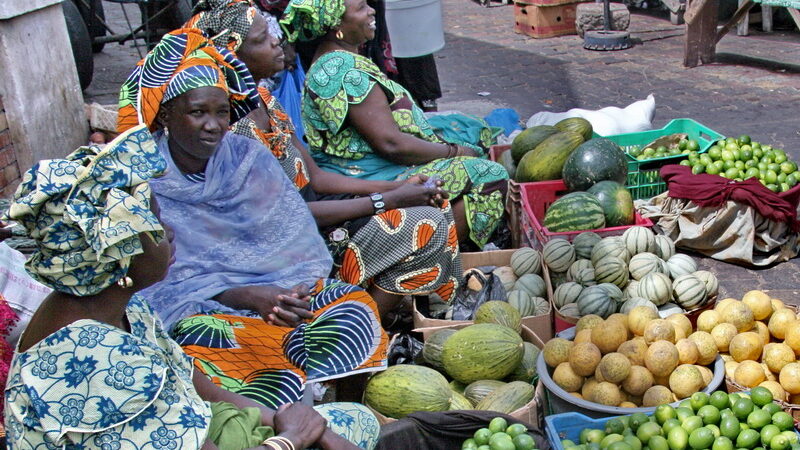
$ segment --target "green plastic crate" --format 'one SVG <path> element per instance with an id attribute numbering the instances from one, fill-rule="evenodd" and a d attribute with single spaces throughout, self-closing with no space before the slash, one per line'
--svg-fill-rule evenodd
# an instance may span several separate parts
<path id="1" fill-rule="evenodd" d="M 634 199 L 642 199 L 652 197 L 666 191 L 666 183 L 660 178 L 659 173 L 660 168 L 666 165 L 679 163 L 687 155 L 678 155 L 640 161 L 627 154 L 628 150 L 635 146 L 643 146 L 660 137 L 678 133 L 686 133 L 690 139 L 696 140 L 699 145 L 699 153 L 706 152 L 717 140 L 726 138 L 723 135 L 691 119 L 685 118 L 671 120 L 665 127 L 655 130 L 606 136 L 602 136 L 618 144 L 626 153 L 628 160 L 628 173 L 626 184 Z M 602 137 L 596 134 L 592 137 Z"/>

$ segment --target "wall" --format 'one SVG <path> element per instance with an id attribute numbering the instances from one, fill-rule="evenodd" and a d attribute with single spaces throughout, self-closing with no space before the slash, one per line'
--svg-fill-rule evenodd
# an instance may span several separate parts
<path id="1" fill-rule="evenodd" d="M 14 192 L 21 179 L 17 158 L 11 138 L 11 134 L 8 128 L 8 122 L 1 95 L 0 97 L 0 197 L 6 198 L 11 196 Z"/>

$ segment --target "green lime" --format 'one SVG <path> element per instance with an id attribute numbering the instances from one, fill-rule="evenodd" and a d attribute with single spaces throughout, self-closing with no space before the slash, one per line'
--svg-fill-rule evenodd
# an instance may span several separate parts
<path id="1" fill-rule="evenodd" d="M 727 437 L 733 440 L 738 436 L 741 430 L 740 423 L 738 419 L 734 416 L 733 416 L 723 418 L 720 424 L 720 430 L 722 435 Z"/>
<path id="2" fill-rule="evenodd" d="M 624 437 L 620 434 L 613 433 L 615 434 L 609 434 L 604 438 L 600 441 L 600 446 L 601 448 L 605 448 L 612 444 L 612 443 L 622 441 Z"/>
<path id="3" fill-rule="evenodd" d="M 607 450 L 633 450 L 630 444 L 626 442 L 622 441 L 618 441 L 613 443 L 607 447 Z"/>
<path id="4" fill-rule="evenodd" d="M 700 147 L 698 141 L 693 139 L 689 139 L 685 148 L 691 151 L 699 151 Z"/>
<path id="5" fill-rule="evenodd" d="M 724 152 L 727 151 L 731 152 L 731 155 L 733 155 L 733 151 L 739 149 L 738 144 L 734 143 L 730 143 L 726 144 L 723 151 L 723 156 L 724 154 Z"/>
<path id="6" fill-rule="evenodd" d="M 736 148 L 732 148 L 731 151 L 734 157 L 734 161 L 738 161 L 742 159 L 741 151 L 737 146 Z"/>
<path id="7" fill-rule="evenodd" d="M 763 149 L 760 147 L 762 146 L 757 146 L 753 145 L 753 157 L 759 159 L 763 156 Z"/>
<path id="8" fill-rule="evenodd" d="M 781 407 L 776 403 L 772 402 L 763 406 L 761 409 L 768 412 L 771 416 L 775 414 L 777 412 L 781 411 Z"/>
<path id="9" fill-rule="evenodd" d="M 721 436 L 721 432 L 719 427 L 717 425 L 713 424 L 708 424 L 704 427 L 710 429 L 714 435 L 715 438 Z"/>
<path id="10" fill-rule="evenodd" d="M 566 448 L 571 447 L 575 447 L 576 445 L 573 441 L 565 439 L 561 441 L 562 447 Z"/>
<path id="11" fill-rule="evenodd" d="M 741 156 L 742 160 L 746 160 L 744 161 L 750 160 L 753 158 L 753 154 L 752 147 L 746 145 L 741 147 L 740 146 L 741 152 Z"/>
<path id="12" fill-rule="evenodd" d="M 714 442 L 712 446 L 712 450 L 733 450 L 733 444 L 732 440 L 724 436 L 719 436 Z"/>
<path id="13" fill-rule="evenodd" d="M 588 436 L 591 431 L 593 431 L 594 430 L 589 428 L 585 428 L 580 432 L 579 436 L 579 440 L 580 444 L 586 444 L 588 441 Z"/>
<path id="14" fill-rule="evenodd" d="M 780 434 L 775 436 L 771 439 L 769 443 L 769 447 L 773 450 L 786 450 L 791 444 L 786 436 Z"/>
<path id="15" fill-rule="evenodd" d="M 463 450 L 476 450 L 478 447 L 474 439 L 471 438 L 464 441 L 461 448 Z M 565 449 L 569 446 L 564 445 Z M 574 446 L 574 443 L 573 445 L 570 446 Z"/>
<path id="16" fill-rule="evenodd" d="M 734 162 L 734 167 L 740 170 L 746 169 L 745 168 L 745 162 L 740 160 L 738 160 Z"/>
<path id="17" fill-rule="evenodd" d="M 753 141 L 751 141 L 751 137 L 748 135 L 743 135 L 740 135 L 737 140 L 740 144 L 745 145 L 745 144 L 749 144 Z"/>
<path id="18" fill-rule="evenodd" d="M 677 415 L 674 408 L 668 404 L 664 404 L 657 407 L 654 413 L 654 416 L 659 424 L 662 425 L 669 419 L 673 419 L 677 417 Z"/>
<path id="19" fill-rule="evenodd" d="M 632 449 L 633 450 L 641 450 L 642 448 L 642 444 L 641 442 L 636 436 L 632 435 L 627 435 L 623 440 L 623 442 L 625 442 L 629 444 Z"/>
<path id="20" fill-rule="evenodd" d="M 700 156 L 699 154 L 699 160 L 702 164 L 707 166 L 713 162 L 711 157 L 709 155 L 705 154 L 701 154 Z"/>
<path id="21" fill-rule="evenodd" d="M 702 407 L 708 404 L 710 397 L 707 393 L 703 392 L 695 392 L 690 398 L 690 402 L 692 409 L 696 412 Z"/>
<path id="22" fill-rule="evenodd" d="M 721 418 L 720 411 L 714 406 L 709 404 L 702 407 L 698 410 L 697 415 L 702 418 L 704 424 L 718 424 Z"/>
<path id="23" fill-rule="evenodd" d="M 710 448 L 713 443 L 715 438 L 711 430 L 705 427 L 701 427 L 691 432 L 689 436 L 688 442 L 691 447 L 696 450 L 700 450 Z"/>
<path id="24" fill-rule="evenodd" d="M 681 150 L 685 150 L 687 149 L 688 139 L 684 138 L 682 138 L 678 143 L 678 144 L 677 148 Z"/>
<path id="25" fill-rule="evenodd" d="M 488 444 L 489 440 L 492 435 L 492 431 L 487 428 L 481 428 L 475 432 L 473 437 L 477 445 L 483 445 Z"/>
<path id="26" fill-rule="evenodd" d="M 628 154 L 634 157 L 636 157 L 642 154 L 642 149 L 636 145 L 628 150 Z"/>
<path id="27" fill-rule="evenodd" d="M 734 156 L 732 151 L 726 147 L 726 149 L 721 151 L 721 158 L 719 158 L 723 161 L 732 161 L 734 160 Z"/>
<path id="28" fill-rule="evenodd" d="M 692 166 L 692 164 L 690 160 L 686 159 L 679 161 L 679 165 L 686 166 Z"/>
<path id="29" fill-rule="evenodd" d="M 736 416 L 740 421 L 746 420 L 748 415 L 752 412 L 754 408 L 754 404 L 751 399 L 747 398 L 741 398 L 732 406 L 732 410 Z"/>
<path id="30" fill-rule="evenodd" d="M 680 427 L 681 425 L 678 419 L 667 419 L 662 426 L 662 430 L 665 435 L 669 433 L 673 428 Z"/>
<path id="31" fill-rule="evenodd" d="M 636 435 L 639 439 L 644 445 L 648 445 L 649 440 L 654 436 L 660 436 L 662 431 L 660 426 L 657 424 L 652 422 L 648 422 L 640 425 L 637 430 Z"/>
<path id="32" fill-rule="evenodd" d="M 760 171 L 762 171 L 766 172 L 768 165 L 767 163 L 763 161 L 759 161 L 756 166 Z"/>
<path id="33" fill-rule="evenodd" d="M 494 433 L 505 432 L 508 426 L 507 420 L 501 417 L 496 417 L 490 421 L 488 428 Z"/>
<path id="34" fill-rule="evenodd" d="M 797 434 L 794 430 L 787 430 L 781 432 L 781 435 L 786 436 L 789 441 L 791 444 L 795 444 L 800 443 L 800 439 Z"/>
<path id="35" fill-rule="evenodd" d="M 741 171 L 735 167 L 734 167 L 727 169 L 724 174 L 725 178 L 733 179 L 739 177 Z"/>
<path id="36" fill-rule="evenodd" d="M 513 437 L 512 442 L 515 446 L 516 450 L 534 450 L 536 445 L 534 440 L 529 434 L 523 433 Z"/>
<path id="37" fill-rule="evenodd" d="M 791 416 L 787 413 L 783 411 L 779 411 L 774 413 L 771 417 L 771 422 L 775 425 L 782 431 L 791 430 L 793 427 L 793 420 Z"/>
<path id="38" fill-rule="evenodd" d="M 759 162 L 753 159 L 749 159 L 745 161 L 745 167 L 747 168 L 756 167 L 757 169 L 757 163 Z"/>
<path id="39" fill-rule="evenodd" d="M 667 152 L 668 148 L 665 146 L 661 145 L 656 148 L 656 152 L 660 153 L 664 153 Z"/>
<path id="40" fill-rule="evenodd" d="M 705 170 L 707 174 L 718 175 L 720 174 L 720 169 L 716 164 L 712 164 L 707 166 L 706 166 Z"/>
<path id="41" fill-rule="evenodd" d="M 703 422 L 701 418 L 697 416 L 691 416 L 684 421 L 681 426 L 688 432 L 690 433 L 696 429 L 703 426 Z"/>
<path id="42" fill-rule="evenodd" d="M 681 406 L 677 408 L 676 409 L 677 419 L 679 420 L 681 424 L 688 418 L 693 416 L 694 414 L 691 408 L 689 407 L 685 407 Z"/>
<path id="43" fill-rule="evenodd" d="M 778 427 L 772 424 L 768 424 L 761 429 L 760 434 L 761 442 L 763 446 L 768 446 L 770 442 L 773 437 L 779 435 L 781 431 Z"/>
<path id="44" fill-rule="evenodd" d="M 767 184 L 766 187 L 773 192 L 779 192 L 780 188 L 777 184 Z"/>
<path id="45" fill-rule="evenodd" d="M 747 448 L 751 449 L 757 446 L 760 440 L 760 434 L 756 431 L 751 429 L 747 429 L 742 431 L 739 435 L 736 440 L 736 446 L 739 448 Z"/>
<path id="46" fill-rule="evenodd" d="M 491 448 L 488 444 L 486 445 L 482 445 L 477 448 L 477 450 L 491 450 Z"/>
<path id="47" fill-rule="evenodd" d="M 721 411 L 729 407 L 728 395 L 722 391 L 715 391 L 710 395 L 709 400 L 709 404 L 715 407 Z"/>
<path id="48" fill-rule="evenodd" d="M 708 149 L 707 153 L 710 158 L 715 161 L 721 159 L 721 150 L 719 146 L 714 145 Z"/>
<path id="49" fill-rule="evenodd" d="M 629 428 L 630 424 L 630 416 L 623 416 L 616 419 L 618 419 L 622 422 L 625 428 Z"/>
<path id="50" fill-rule="evenodd" d="M 759 172 L 757 168 L 753 167 L 751 167 L 745 170 L 744 179 L 755 178 L 753 177 L 757 178 L 759 176 Z"/>
<path id="51" fill-rule="evenodd" d="M 667 439 L 659 435 L 654 435 L 647 444 L 650 450 L 670 450 Z"/>
<path id="52" fill-rule="evenodd" d="M 518 423 L 508 426 L 505 432 L 512 438 L 518 435 L 522 434 L 527 433 L 527 429 L 524 424 Z M 620 429 L 619 434 L 624 430 L 624 426 L 618 419 L 616 420 L 620 425 Z"/>
<path id="53" fill-rule="evenodd" d="M 503 432 L 495 433 L 491 438 L 489 444 L 491 450 L 516 450 L 516 447 L 512 440 L 510 436 Z"/>
<path id="54" fill-rule="evenodd" d="M 774 150 L 774 159 L 776 163 L 780 164 L 787 161 L 787 157 L 784 151 L 779 149 L 775 149 L 777 150 Z"/>
<path id="55" fill-rule="evenodd" d="M 750 393 L 750 397 L 754 404 L 755 405 L 761 407 L 765 405 L 773 402 L 773 398 L 772 394 L 770 390 L 762 386 L 757 386 L 752 389 Z"/>
<path id="56" fill-rule="evenodd" d="M 687 448 L 689 437 L 689 433 L 681 427 L 676 427 L 667 432 L 667 438 L 668 444 L 671 450 L 682 450 Z"/>
<path id="57" fill-rule="evenodd" d="M 585 443 L 597 443 L 599 444 L 606 435 L 602 430 L 597 429 L 593 429 L 588 432 L 587 437 L 587 442 Z"/>
<path id="58" fill-rule="evenodd" d="M 650 147 L 648 147 L 643 150 L 642 154 L 647 157 L 650 157 L 656 154 L 656 150 Z"/>
<path id="59" fill-rule="evenodd" d="M 649 422 L 649 417 L 643 413 L 635 413 L 630 416 L 629 426 L 635 433 L 640 426 L 645 423 Z"/>
<path id="60" fill-rule="evenodd" d="M 668 155 L 672 156 L 676 156 L 682 154 L 682 152 L 680 149 L 676 148 L 672 148 L 667 151 Z"/>
<path id="61" fill-rule="evenodd" d="M 748 426 L 753 429 L 759 430 L 771 422 L 771 417 L 769 413 L 765 411 L 758 409 L 760 410 L 755 410 L 748 415 L 747 420 Z"/>

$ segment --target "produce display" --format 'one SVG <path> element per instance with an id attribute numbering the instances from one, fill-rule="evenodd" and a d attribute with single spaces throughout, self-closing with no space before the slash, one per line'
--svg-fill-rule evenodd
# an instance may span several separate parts
<path id="1" fill-rule="evenodd" d="M 587 450 L 596 448 L 602 450 L 639 450 L 645 448 L 652 450 L 731 450 L 735 449 L 790 450 L 800 449 L 800 443 L 791 416 L 785 412 L 774 402 L 770 392 L 763 388 L 754 388 L 750 394 L 715 392 L 710 395 L 700 392 L 683 401 L 677 408 L 667 405 L 660 405 L 651 416 L 640 413 L 609 419 L 603 428 L 584 428 L 576 442 L 567 439 L 561 442 L 565 450 Z"/>
<path id="2" fill-rule="evenodd" d="M 737 181 L 743 180 L 755 177 L 765 186 L 773 192 L 785 192 L 795 186 L 800 180 L 800 171 L 796 162 L 789 159 L 784 151 L 751 140 L 750 136 L 743 135 L 738 138 L 729 138 L 719 141 L 704 153 L 693 151 L 687 151 L 688 159 L 680 162 L 681 165 L 690 166 L 695 174 L 706 173 L 720 176 Z"/>
<path id="3" fill-rule="evenodd" d="M 532 450 L 536 448 L 535 442 L 531 436 L 527 434 L 528 430 L 525 426 L 519 423 L 508 425 L 507 421 L 501 417 L 496 417 L 489 423 L 488 427 L 479 429 L 475 433 L 473 437 L 464 441 L 461 448 L 463 450 Z"/>
<path id="4" fill-rule="evenodd" d="M 592 136 L 592 128 L 589 122 L 581 118 L 569 118 L 561 121 L 552 126 L 537 126 L 529 128 L 516 136 L 511 146 L 511 150 L 504 153 L 499 162 L 504 166 L 516 182 L 529 182 L 559 179 L 562 177 L 562 169 L 571 153 Z"/>
<path id="5" fill-rule="evenodd" d="M 553 305 L 564 316 L 577 318 L 590 314 L 606 318 L 617 312 L 627 313 L 635 306 L 647 306 L 654 310 L 678 307 L 682 310 L 692 310 L 704 306 L 717 295 L 718 283 L 716 277 L 708 271 L 699 271 L 692 257 L 675 252 L 674 244 L 667 237 L 655 234 L 646 227 L 634 226 L 627 229 L 622 235 L 603 238 L 592 232 L 585 232 L 578 235 L 572 243 L 564 239 L 554 239 L 544 244 L 543 259 L 549 270 L 554 289 Z"/>
<path id="6" fill-rule="evenodd" d="M 627 152 L 631 157 L 641 161 L 681 155 L 686 155 L 692 152 L 696 152 L 700 150 L 700 146 L 697 140 L 689 139 L 687 134 L 683 133 L 679 133 L 662 137 L 642 146 L 631 146 L 627 148 Z"/>

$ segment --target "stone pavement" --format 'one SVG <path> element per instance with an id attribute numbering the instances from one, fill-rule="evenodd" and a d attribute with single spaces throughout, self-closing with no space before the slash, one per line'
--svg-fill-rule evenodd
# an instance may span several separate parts
<path id="1" fill-rule="evenodd" d="M 755 140 L 785 148 L 794 159 L 800 161 L 800 74 L 800 34 L 795 30 L 764 34 L 751 24 L 751 36 L 737 37 L 734 32 L 725 37 L 717 47 L 718 51 L 747 56 L 753 61 L 773 59 L 795 64 L 794 71 L 739 64 L 742 58 L 726 57 L 722 62 L 690 69 L 683 68 L 684 27 L 673 25 L 664 18 L 638 12 L 632 13 L 630 30 L 638 45 L 630 49 L 616 52 L 593 52 L 582 49 L 582 40 L 575 35 L 538 40 L 514 33 L 513 6 L 493 3 L 488 9 L 471 0 L 443 0 L 447 45 L 436 55 L 444 96 L 440 101 L 440 110 L 452 109 L 482 115 L 498 107 L 513 107 L 524 119 L 539 111 L 562 111 L 575 107 L 595 109 L 607 106 L 624 106 L 653 93 L 656 100 L 656 116 L 653 125 L 659 128 L 674 118 L 689 117 L 725 135 L 751 134 Z M 780 298 L 800 305 L 800 275 L 797 259 L 766 270 L 750 270 L 702 257 L 700 266 L 717 274 L 721 282 L 721 297 L 739 297 L 749 289 L 770 289 Z M 95 79 L 84 93 L 87 102 L 116 103 L 118 89 L 139 57 L 130 43 L 121 46 L 109 43 L 95 58 Z M 114 26 L 123 27 L 119 4 L 105 2 L 106 13 Z M 132 20 L 138 21 L 138 10 L 128 5 Z M 488 96 L 478 96 L 477 92 L 490 92 Z"/>

